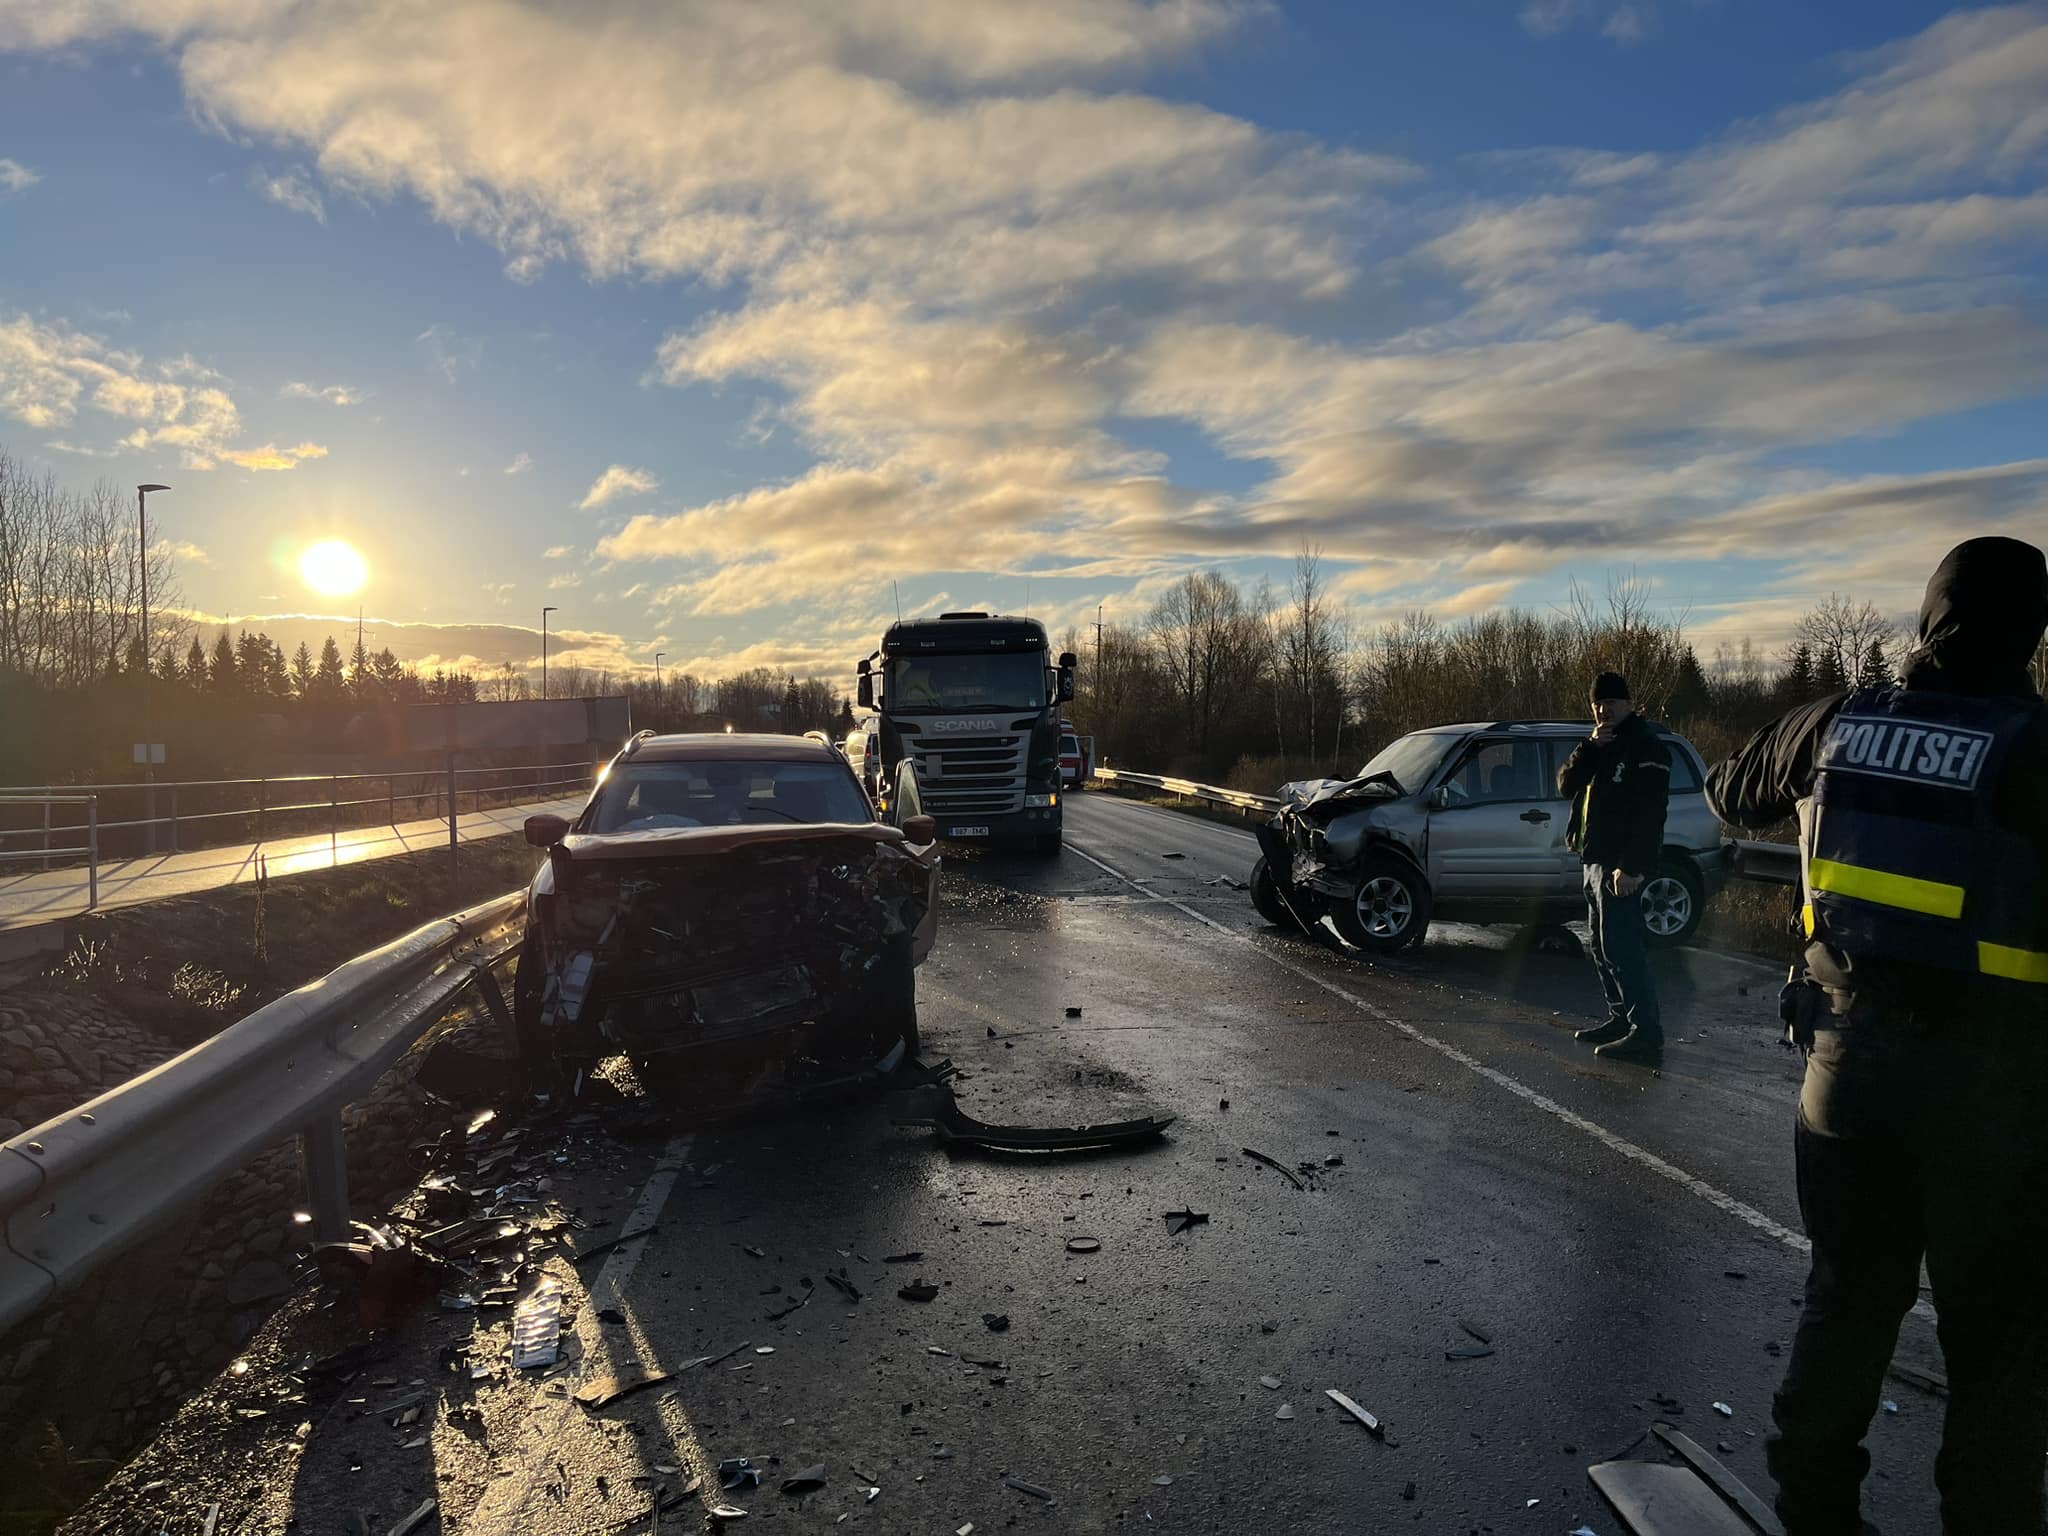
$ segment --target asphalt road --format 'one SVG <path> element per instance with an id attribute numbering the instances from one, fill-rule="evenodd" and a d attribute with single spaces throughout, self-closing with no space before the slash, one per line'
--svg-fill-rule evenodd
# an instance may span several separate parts
<path id="1" fill-rule="evenodd" d="M 406 1452 L 374 1419 L 330 1412 L 237 1528 L 348 1532 L 353 1508 L 398 1513 L 438 1491 L 445 1529 L 497 1533 L 649 1531 L 649 1492 L 743 1455 L 766 1467 L 761 1490 L 720 1496 L 715 1478 L 659 1526 L 690 1531 L 721 1496 L 778 1530 L 1180 1532 L 1615 1532 L 1584 1471 L 1668 1414 L 1766 1494 L 1761 1444 L 1804 1269 L 1789 1160 L 1796 1065 L 1776 1044 L 1772 976 L 1756 962 L 1685 951 L 1658 959 L 1672 1046 L 1662 1075 L 1597 1062 L 1568 1032 L 1600 1011 L 1586 961 L 1527 954 L 1502 933 L 1444 927 L 1400 963 L 1375 965 L 1266 928 L 1239 889 L 1254 855 L 1246 833 L 1126 802 L 1085 795 L 1070 803 L 1067 852 L 1049 862 L 949 849 L 940 945 L 919 980 L 926 1059 L 953 1058 L 962 1106 L 985 1120 L 1064 1124 L 1168 1112 L 1178 1121 L 1153 1147 L 1083 1158 L 947 1153 L 875 1101 L 633 1146 L 579 1141 L 555 1191 L 601 1234 L 660 1225 L 569 1283 L 582 1373 L 725 1356 L 594 1414 L 571 1405 L 565 1380 L 502 1377 L 474 1388 L 483 1420 L 459 1431 L 448 1411 L 470 1388 L 447 1388 Z M 1893 1384 L 1898 1410 L 1874 1424 L 1867 1511 L 1891 1533 L 1936 1529 L 1930 1474 L 1941 1404 Z M 388 1380 L 430 1379 L 439 1329 L 470 1323 L 429 1313 L 393 1345 Z M 1331 1407 L 1324 1389 L 1343 1390 L 1386 1421 L 1383 1444 Z M 1930 1328 L 1910 1318 L 1901 1356 L 1933 1362 Z M 1313 1169 L 1295 1189 L 1243 1149 Z M 823 1489 L 785 1495 L 780 1482 L 820 1463 Z M 1446 1359 L 1475 1340 L 1461 1318 L 1491 1339 L 1490 1357 Z M 1165 1212 L 1206 1212 L 1207 1223 L 1170 1236 Z M 939 1288 L 928 1303 L 897 1295 L 919 1278 Z M 825 1281 L 843 1269 L 857 1303 Z"/>

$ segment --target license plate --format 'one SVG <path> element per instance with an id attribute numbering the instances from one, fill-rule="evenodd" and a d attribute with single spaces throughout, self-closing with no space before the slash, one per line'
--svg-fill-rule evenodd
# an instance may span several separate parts
<path id="1" fill-rule="evenodd" d="M 957 826 L 952 829 L 951 834 L 954 838 L 985 837 L 990 836 L 990 828 L 986 825 L 971 825 L 969 826 Z"/>

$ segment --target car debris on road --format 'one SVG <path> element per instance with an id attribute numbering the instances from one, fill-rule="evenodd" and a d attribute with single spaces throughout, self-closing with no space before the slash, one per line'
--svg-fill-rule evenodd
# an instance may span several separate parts
<path id="1" fill-rule="evenodd" d="M 1174 1122 L 1175 1117 L 1154 1115 L 1128 1121 L 1068 1127 L 1041 1127 L 988 1124 L 962 1112 L 951 1090 L 934 1084 L 911 1089 L 900 1095 L 905 1102 L 891 1117 L 897 1126 L 927 1126 L 936 1131 L 941 1142 L 1012 1151 L 1087 1151 L 1135 1144 L 1159 1138 Z"/>

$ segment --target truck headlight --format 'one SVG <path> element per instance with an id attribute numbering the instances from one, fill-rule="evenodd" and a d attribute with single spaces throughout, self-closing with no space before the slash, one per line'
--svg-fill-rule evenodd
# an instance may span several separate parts
<path id="1" fill-rule="evenodd" d="M 1045 794 L 1027 794 L 1024 803 L 1026 808 L 1045 808 L 1056 807 L 1060 801 L 1057 793 L 1047 793 Z"/>

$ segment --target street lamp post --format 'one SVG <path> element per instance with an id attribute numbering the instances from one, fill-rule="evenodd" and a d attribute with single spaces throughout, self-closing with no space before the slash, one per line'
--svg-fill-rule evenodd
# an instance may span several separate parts
<path id="1" fill-rule="evenodd" d="M 542 610 L 542 667 L 543 701 L 549 697 L 548 686 L 547 653 L 548 625 L 547 615 L 558 609 L 554 606 L 544 606 Z"/>
<path id="2" fill-rule="evenodd" d="M 660 672 L 661 661 L 665 653 L 659 652 L 655 652 L 654 667 L 656 672 L 657 692 L 661 687 L 661 670 Z"/>
<path id="3" fill-rule="evenodd" d="M 156 852 L 157 843 L 152 752 L 151 671 L 148 587 L 148 548 L 146 514 L 147 493 L 167 491 L 170 487 L 160 484 L 138 484 L 138 563 L 140 579 L 141 619 L 143 753 L 145 772 L 145 817 L 148 823 L 147 843 L 150 853 Z"/>

